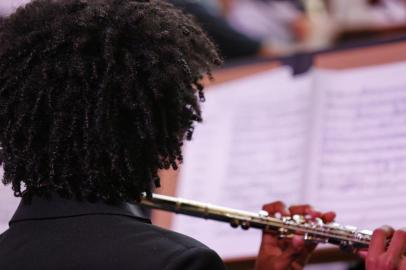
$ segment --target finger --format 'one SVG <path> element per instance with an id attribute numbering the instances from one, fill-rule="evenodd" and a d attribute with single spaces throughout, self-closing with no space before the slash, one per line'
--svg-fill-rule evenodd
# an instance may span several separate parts
<path id="1" fill-rule="evenodd" d="M 403 255 L 406 245 L 406 229 L 402 229 L 395 232 L 388 248 L 387 253 L 388 258 L 393 261 L 398 262 Z"/>
<path id="2" fill-rule="evenodd" d="M 366 258 L 368 254 L 369 253 L 365 250 L 358 250 L 356 253 L 357 255 L 363 259 L 367 259 Z"/>
<path id="3" fill-rule="evenodd" d="M 323 213 L 321 217 L 324 223 L 330 223 L 334 221 L 336 216 L 336 213 L 331 211 L 329 212 Z"/>
<path id="4" fill-rule="evenodd" d="M 293 216 L 294 215 L 296 214 L 299 215 L 308 215 L 313 219 L 317 218 L 321 218 L 322 214 L 321 212 L 314 210 L 312 206 L 305 204 L 307 205 L 295 205 L 290 207 L 289 210 Z"/>
<path id="5" fill-rule="evenodd" d="M 302 205 L 293 205 L 289 207 L 289 210 L 291 210 L 292 214 L 304 214 L 309 212 L 313 210 L 312 206 L 308 204 L 304 204 Z"/>
<path id="6" fill-rule="evenodd" d="M 272 203 L 263 205 L 263 210 L 267 211 L 270 215 L 272 215 L 276 213 L 280 213 L 284 216 L 289 216 L 290 214 L 290 213 L 286 208 L 285 204 L 284 203 L 280 201 L 277 201 Z"/>
<path id="7" fill-rule="evenodd" d="M 265 231 L 262 235 L 261 246 L 262 247 L 267 249 L 267 251 L 270 247 L 277 246 L 278 241 L 278 237 L 275 235 L 269 234 L 271 233 L 265 233 Z"/>
<path id="8" fill-rule="evenodd" d="M 290 266 L 293 261 L 298 258 L 298 257 L 303 251 L 304 242 L 299 236 L 299 239 L 294 239 L 295 237 L 292 239 L 284 239 L 280 242 L 282 242 L 284 246 L 284 248 L 279 248 L 273 252 L 272 247 L 265 253 L 270 254 L 274 254 L 272 255 L 279 257 L 275 261 L 274 268 L 271 269 L 290 269 Z"/>
<path id="9" fill-rule="evenodd" d="M 311 254 L 312 254 L 312 252 L 306 251 L 303 252 L 299 255 L 298 256 L 296 260 L 295 258 L 295 262 L 296 262 L 304 267 L 308 262 Z"/>
<path id="10" fill-rule="evenodd" d="M 304 269 L 304 264 L 303 266 L 300 262 L 294 261 L 293 263 L 292 261 L 291 268 L 293 270 L 300 270 Z"/>
<path id="11" fill-rule="evenodd" d="M 402 259 L 401 260 L 399 264 L 398 269 L 399 270 L 406 270 L 406 259 L 404 258 Z"/>
<path id="12" fill-rule="evenodd" d="M 312 252 L 317 247 L 317 243 L 311 241 L 307 241 L 306 243 L 305 241 L 305 248 L 308 253 Z"/>
<path id="13" fill-rule="evenodd" d="M 320 211 L 312 210 L 313 211 L 309 211 L 311 212 L 306 214 L 311 217 L 312 221 L 313 220 L 316 218 L 320 218 L 322 217 L 322 213 Z"/>
<path id="14" fill-rule="evenodd" d="M 297 258 L 298 256 L 299 255 L 305 251 L 305 243 L 302 237 L 298 236 L 293 236 L 293 237 L 290 242 L 290 243 L 284 251 L 281 256 L 282 259 L 287 260 L 292 260 Z"/>
<path id="15" fill-rule="evenodd" d="M 388 226 L 384 226 L 375 230 L 374 230 L 370 245 L 368 252 L 367 258 L 371 258 L 374 260 L 380 255 L 385 252 L 386 244 L 386 239 L 392 235 L 394 230 L 390 227 Z"/>
<path id="16" fill-rule="evenodd" d="M 305 242 L 304 243 L 304 246 L 303 251 L 302 249 L 299 255 L 298 253 L 296 260 L 295 258 L 295 262 L 303 267 L 306 265 L 309 259 L 310 255 L 314 250 L 317 246 L 317 244 L 312 242 L 305 241 L 303 239 L 301 240 Z"/>

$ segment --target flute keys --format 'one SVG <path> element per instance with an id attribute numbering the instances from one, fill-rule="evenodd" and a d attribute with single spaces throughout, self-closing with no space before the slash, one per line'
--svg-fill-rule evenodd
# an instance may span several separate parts
<path id="1" fill-rule="evenodd" d="M 344 226 L 344 229 L 349 230 L 347 231 L 353 232 L 353 233 L 357 231 L 357 227 L 353 226 Z"/>
<path id="2" fill-rule="evenodd" d="M 278 231 L 278 237 L 279 239 L 288 238 L 289 236 L 289 230 L 284 228 L 279 228 Z"/>
<path id="3" fill-rule="evenodd" d="M 322 219 L 320 218 L 315 218 L 314 221 L 315 224 L 320 225 L 324 225 L 324 223 Z"/>
<path id="4" fill-rule="evenodd" d="M 230 226 L 233 228 L 238 228 L 239 225 L 239 221 L 237 220 L 231 220 L 230 222 Z"/>
<path id="5" fill-rule="evenodd" d="M 295 222 L 301 224 L 301 223 L 305 223 L 306 221 L 305 217 L 300 215 L 293 215 L 292 218 Z"/>
<path id="6" fill-rule="evenodd" d="M 250 227 L 250 223 L 247 221 L 243 221 L 241 224 L 241 228 L 244 230 L 248 230 Z"/>
<path id="7" fill-rule="evenodd" d="M 269 213 L 268 212 L 264 210 L 260 210 L 258 213 L 258 216 L 264 218 L 265 218 L 269 217 Z"/>
<path id="8" fill-rule="evenodd" d="M 328 243 L 328 239 L 323 237 L 313 235 L 309 233 L 305 233 L 303 236 L 303 238 L 305 241 L 317 243 Z"/>
<path id="9" fill-rule="evenodd" d="M 284 218 L 280 212 L 277 212 L 273 214 L 273 217 L 278 219 L 282 219 L 286 218 L 285 216 Z"/>
<path id="10" fill-rule="evenodd" d="M 303 239 L 308 242 L 312 242 L 316 241 L 316 237 L 315 239 L 311 234 L 307 233 L 306 232 L 303 236 Z"/>
<path id="11" fill-rule="evenodd" d="M 230 226 L 233 228 L 238 228 L 239 226 L 244 230 L 248 230 L 251 226 L 250 222 L 248 221 L 240 221 L 236 219 L 230 221 Z"/>
<path id="12" fill-rule="evenodd" d="M 339 245 L 339 246 L 342 251 L 349 252 L 353 252 L 354 250 L 354 245 L 352 241 L 350 241 L 342 240 Z"/>

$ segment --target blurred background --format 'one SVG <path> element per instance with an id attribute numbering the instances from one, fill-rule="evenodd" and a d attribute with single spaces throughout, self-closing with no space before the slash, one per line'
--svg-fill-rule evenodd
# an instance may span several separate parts
<path id="1" fill-rule="evenodd" d="M 372 46 L 399 42 L 404 43 L 406 39 L 406 0 L 167 0 L 195 17 L 216 43 L 225 61 L 225 65 L 215 75 L 216 83 L 235 81 L 231 88 L 238 88 L 238 80 L 270 69 L 273 64 L 289 66 L 295 75 L 305 74 L 312 69 L 315 56 L 320 54 L 357 48 L 363 50 Z M 308 269 L 363 269 L 362 262 L 355 256 L 345 255 L 337 250 L 321 250 L 313 260 Z M 7 224 L 18 203 L 8 188 L 0 187 L 0 233 L 7 228 Z M 26 4 L 30 0 L 0 0 L 0 19 L 10 14 L 20 6 Z M 249 253 L 246 257 L 236 258 L 227 262 L 230 269 L 251 269 L 254 259 Z M 170 188 L 159 192 L 175 195 L 179 193 L 173 185 L 178 177 L 177 173 L 169 172 L 162 175 L 164 185 Z M 215 119 L 225 112 L 221 95 L 209 94 L 208 109 L 211 105 L 210 100 L 218 100 L 219 106 L 211 113 L 216 114 Z M 167 216 L 156 215 L 157 223 L 170 228 Z M 398 50 L 395 55 L 406 61 L 406 51 Z M 241 99 L 256 99 L 253 95 L 244 95 L 242 90 Z M 218 122 L 219 128 L 227 129 L 227 123 Z M 406 111 L 402 111 L 402 121 L 406 122 Z M 192 155 L 185 154 L 185 164 Z M 200 170 L 193 170 L 197 173 L 207 169 L 200 166 Z M 199 131 L 194 139 L 199 142 Z M 202 193 L 204 189 L 199 186 L 198 192 Z M 401 217 L 405 217 L 404 213 L 395 214 Z M 218 140 L 219 136 L 213 136 L 212 140 Z M 406 86 L 402 86 L 403 92 L 406 93 Z M 206 142 L 210 131 L 205 134 Z M 288 76 L 280 75 L 288 81 Z M 224 167 L 228 164 L 216 164 Z M 190 179 L 199 177 L 191 175 Z M 230 185 L 221 188 L 229 189 Z M 265 114 L 259 110 L 257 114 Z M 406 131 L 402 133 L 406 139 Z M 215 151 L 222 152 L 219 147 Z M 227 96 L 225 103 L 230 101 Z M 245 125 L 241 130 L 248 129 Z M 269 200 L 286 198 L 271 198 Z M 252 179 L 245 175 L 246 179 Z M 222 146 L 229 144 L 225 142 Z M 250 114 L 245 112 L 245 116 Z"/>
<path id="2" fill-rule="evenodd" d="M 291 54 L 296 52 L 313 51 L 340 45 L 391 36 L 402 35 L 406 30 L 406 1 L 402 0 L 169 0 L 174 4 L 184 9 L 194 15 L 217 43 L 224 57 L 228 60 L 245 57 L 260 56 L 278 56 Z"/>
<path id="3" fill-rule="evenodd" d="M 175 5 L 194 15 L 218 45 L 224 58 L 228 61 L 243 58 L 260 56 L 267 57 L 275 57 L 288 55 L 293 53 L 319 50 L 344 44 L 348 44 L 385 37 L 403 35 L 406 31 L 406 0 L 400 0 L 167 0 Z M 29 0 L 0 0 L 0 15 L 4 16 L 11 13 L 19 6 L 29 2 Z"/>

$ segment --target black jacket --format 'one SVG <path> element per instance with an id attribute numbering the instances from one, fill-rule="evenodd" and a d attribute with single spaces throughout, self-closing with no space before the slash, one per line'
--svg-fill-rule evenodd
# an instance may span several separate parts
<path id="1" fill-rule="evenodd" d="M 82 270 L 111 270 L 115 269 L 120 270 L 201 270 L 205 269 L 214 270 L 225 270 L 224 266 L 217 254 L 196 240 L 180 234 L 162 229 L 150 224 L 150 221 L 137 216 L 133 205 L 127 204 L 116 206 L 100 203 L 91 203 L 68 200 L 53 196 L 51 200 L 34 198 L 31 204 L 20 203 L 18 208 L 10 223 L 10 228 L 0 236 L 0 270 L 7 270 Z"/>

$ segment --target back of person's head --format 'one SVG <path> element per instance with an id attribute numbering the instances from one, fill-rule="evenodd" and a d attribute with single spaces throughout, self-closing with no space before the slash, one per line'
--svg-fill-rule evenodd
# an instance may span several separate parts
<path id="1" fill-rule="evenodd" d="M 3 184 L 11 184 L 16 196 L 46 196 L 54 191 L 65 197 L 75 197 L 92 200 L 99 199 L 112 202 L 137 199 L 143 191 L 150 192 L 151 183 L 159 184 L 158 170 L 177 166 L 182 160 L 181 148 L 183 139 L 192 135 L 194 122 L 201 121 L 199 99 L 203 99 L 202 86 L 199 82 L 203 75 L 210 74 L 211 67 L 220 62 L 215 47 L 192 19 L 163 1 L 99 0 L 35 0 L 0 22 L 0 142 L 2 149 L 4 172 Z"/>

